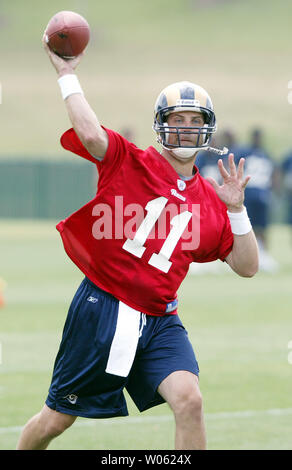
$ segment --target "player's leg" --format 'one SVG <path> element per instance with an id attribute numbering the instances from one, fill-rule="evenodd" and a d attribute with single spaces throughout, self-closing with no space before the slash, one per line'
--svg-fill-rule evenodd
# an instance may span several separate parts
<path id="1" fill-rule="evenodd" d="M 187 449 L 202 450 L 206 449 L 206 438 L 201 393 L 199 388 L 197 376 L 187 371 L 175 371 L 163 380 L 158 388 L 158 392 L 170 406 L 174 414 L 176 425 L 175 448 L 178 450 Z"/>
<path id="2" fill-rule="evenodd" d="M 22 431 L 17 447 L 18 450 L 42 450 L 46 449 L 51 441 L 56 437 L 63 433 L 66 429 L 72 425 L 77 417 L 67 414 L 61 413 L 51 409 L 45 405 L 44 405 L 43 409 L 36 415 L 30 419 Z"/>
<path id="3" fill-rule="evenodd" d="M 105 373 L 119 312 L 119 301 L 109 294 L 104 292 L 85 279 L 81 284 L 71 304 L 66 321 L 60 346 L 55 362 L 51 384 L 45 406 L 40 413 L 33 417 L 27 424 L 22 432 L 18 446 L 19 449 L 45 449 L 53 438 L 59 435 L 73 423 L 77 416 L 89 418 L 103 418 L 128 415 L 128 413 L 123 391 L 126 378 Z"/>
<path id="4" fill-rule="evenodd" d="M 139 410 L 143 411 L 167 401 L 174 413 L 176 422 L 176 436 L 175 449 L 202 449 L 206 448 L 206 442 L 202 408 L 202 399 L 198 384 L 199 367 L 191 344 L 186 331 L 177 315 L 168 315 L 164 317 L 155 317 L 147 316 L 138 347 L 138 352 L 130 374 L 126 388 Z"/>

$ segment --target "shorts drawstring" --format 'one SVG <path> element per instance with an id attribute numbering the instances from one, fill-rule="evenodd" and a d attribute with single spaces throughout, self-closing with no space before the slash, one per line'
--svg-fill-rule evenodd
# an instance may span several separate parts
<path id="1" fill-rule="evenodd" d="M 141 326 L 139 332 L 139 339 L 142 335 L 142 334 L 144 326 L 146 326 L 146 315 L 145 313 L 141 313 Z"/>

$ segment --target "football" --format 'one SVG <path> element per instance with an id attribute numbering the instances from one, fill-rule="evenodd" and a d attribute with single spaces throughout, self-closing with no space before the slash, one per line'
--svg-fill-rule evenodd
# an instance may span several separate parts
<path id="1" fill-rule="evenodd" d="M 45 33 L 45 39 L 50 49 L 55 53 L 65 59 L 70 59 L 80 54 L 88 44 L 90 36 L 90 28 L 88 22 L 80 14 L 70 11 L 60 11 L 52 17 L 47 26 Z"/>

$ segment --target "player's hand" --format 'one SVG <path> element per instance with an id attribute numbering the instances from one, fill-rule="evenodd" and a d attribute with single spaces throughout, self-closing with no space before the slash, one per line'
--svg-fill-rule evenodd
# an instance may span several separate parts
<path id="1" fill-rule="evenodd" d="M 225 168 L 222 159 L 219 160 L 218 163 L 219 170 L 222 177 L 223 182 L 221 186 L 211 177 L 206 178 L 215 190 L 219 198 L 226 204 L 227 208 L 230 212 L 240 212 L 243 210 L 244 196 L 244 191 L 247 184 L 251 177 L 252 176 L 246 176 L 244 179 L 244 167 L 245 159 L 241 157 L 237 169 L 234 160 L 234 154 L 230 153 L 228 157 L 229 169 L 229 173 Z"/>
<path id="2" fill-rule="evenodd" d="M 66 60 L 56 54 L 52 51 L 50 49 L 47 43 L 46 37 L 46 32 L 45 30 L 42 40 L 43 46 L 50 59 L 50 60 L 56 71 L 60 77 L 63 75 L 70 73 L 74 73 L 75 68 L 76 68 L 84 54 L 84 52 L 83 52 L 77 56 L 75 58 Z"/>

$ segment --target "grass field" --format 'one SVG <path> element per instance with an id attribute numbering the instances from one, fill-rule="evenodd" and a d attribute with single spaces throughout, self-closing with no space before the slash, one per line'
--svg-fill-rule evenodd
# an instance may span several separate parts
<path id="1" fill-rule="evenodd" d="M 41 38 L 47 22 L 58 11 L 66 9 L 77 11 L 87 18 L 91 26 L 92 36 L 85 56 L 78 69 L 78 74 L 87 98 L 103 124 L 118 131 L 128 125 L 133 128 L 138 146 L 146 147 L 156 142 L 152 127 L 154 102 L 160 91 L 169 83 L 186 79 L 204 86 L 212 96 L 218 121 L 218 131 L 230 126 L 243 142 L 253 126 L 261 126 L 266 134 L 266 144 L 273 157 L 279 159 L 291 146 L 291 129 L 292 106 L 288 104 L 288 83 L 292 80 L 290 20 L 292 12 L 292 3 L 288 0 L 229 0 L 213 1 L 213 6 L 202 0 L 114 0 L 110 2 L 98 2 L 91 0 L 14 1 L 2 0 L 0 17 L 1 82 L 3 95 L 1 128 L 2 132 L 0 158 L 17 156 L 24 158 L 71 158 L 59 147 L 59 135 L 69 124 L 56 81 L 56 75 L 42 49 Z"/>
<path id="2" fill-rule="evenodd" d="M 79 12 L 89 20 L 92 34 L 87 52 L 78 69 L 78 75 L 87 98 L 103 124 L 118 131 L 126 126 L 133 129 L 137 146 L 146 147 L 156 142 L 152 131 L 153 107 L 157 94 L 169 83 L 186 79 L 204 86 L 213 98 L 219 131 L 227 127 L 233 129 L 242 143 L 251 128 L 260 125 L 266 134 L 266 146 L 275 160 L 292 147 L 291 132 L 292 106 L 288 104 L 289 83 L 292 79 L 291 52 L 291 28 L 292 2 L 288 0 L 221 0 L 210 2 L 199 0 L 113 0 L 109 3 L 90 0 L 12 1 L 2 0 L 0 15 L 0 41 L 1 63 L 0 84 L 2 89 L 0 158 L 73 159 L 59 144 L 59 135 L 70 125 L 56 81 L 56 75 L 42 49 L 41 36 L 48 21 L 57 11 L 69 9 Z M 292 239 L 286 226 L 272 226 L 270 232 L 271 252 L 281 265 L 278 274 L 259 273 L 254 279 L 243 279 L 229 272 L 187 277 L 180 291 L 180 314 L 194 346 L 201 369 L 200 384 L 203 393 L 209 449 L 292 449 L 291 425 L 292 413 L 292 365 L 288 359 L 292 353 L 292 290 Z M 0 312 L 0 450 L 15 448 L 21 428 L 42 406 L 46 397 L 54 361 L 70 301 L 83 276 L 65 255 L 54 222 L 0 220 L 0 274 L 7 282 L 5 293 L 6 305 Z M 128 398 L 130 417 L 111 420 L 92 420 L 78 419 L 74 426 L 51 444 L 51 449 L 173 449 L 174 423 L 169 408 L 165 404 L 140 414 Z"/>
<path id="3" fill-rule="evenodd" d="M 274 275 L 262 273 L 251 279 L 244 279 L 228 272 L 218 275 L 188 276 L 180 290 L 180 315 L 188 331 L 199 361 L 201 371 L 200 382 L 203 395 L 209 449 L 292 449 L 291 427 L 292 411 L 292 366 L 288 360 L 288 344 L 292 337 L 291 314 L 292 246 L 288 228 L 284 226 L 273 226 L 270 231 L 271 252 L 280 264 L 280 271 Z M 14 449 L 21 429 L 25 422 L 42 407 L 49 386 L 53 364 L 69 303 L 83 276 L 65 255 L 54 222 L 0 221 L 0 275 L 8 282 L 5 294 L 7 304 L 0 312 L 0 340 L 2 348 L 2 362 L 0 369 L 0 449 Z M 107 420 L 94 420 L 78 419 L 74 426 L 52 443 L 50 449 L 173 449 L 174 423 L 167 404 L 140 414 L 128 397 L 130 417 Z"/>

